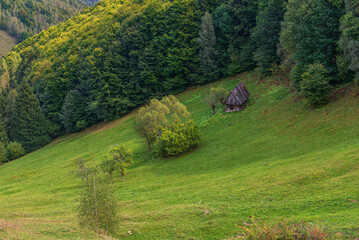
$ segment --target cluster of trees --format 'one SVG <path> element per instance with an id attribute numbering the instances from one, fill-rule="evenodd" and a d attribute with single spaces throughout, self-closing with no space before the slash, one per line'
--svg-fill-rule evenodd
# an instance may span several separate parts
<path id="1" fill-rule="evenodd" d="M 136 120 L 136 129 L 139 134 L 146 142 L 150 153 L 152 152 L 152 144 L 155 143 L 158 148 L 156 149 L 159 154 L 164 157 L 173 157 L 187 152 L 199 146 L 201 138 L 199 127 L 194 122 L 190 120 L 190 114 L 185 106 L 177 98 L 172 95 L 163 97 L 161 101 L 154 99 L 148 104 L 139 109 Z"/>
<path id="2" fill-rule="evenodd" d="M 81 178 L 80 193 L 80 202 L 77 213 L 80 226 L 93 230 L 97 233 L 101 231 L 112 234 L 116 233 L 118 225 L 118 206 L 115 194 L 113 188 L 114 178 L 113 176 L 115 172 L 119 172 L 121 174 L 123 182 L 125 172 L 128 166 L 132 165 L 133 159 L 133 151 L 122 144 L 113 146 L 112 146 L 109 154 L 101 164 L 96 164 L 97 159 L 93 157 L 87 161 L 80 159 L 76 161 L 78 168 L 78 174 Z"/>
<path id="3" fill-rule="evenodd" d="M 62 22 L 73 16 L 76 12 L 84 7 L 84 5 L 81 0 L 50 0 L 46 1 L 28 0 L 0 0 L 0 29 L 5 30 L 12 36 L 16 38 L 20 42 L 27 38 L 29 36 L 36 34 L 52 25 Z"/>
<path id="4" fill-rule="evenodd" d="M 209 94 L 208 95 L 205 100 L 205 103 L 210 106 L 214 115 L 216 114 L 216 108 L 219 104 L 224 105 L 226 99 L 228 95 L 228 94 L 227 90 L 222 87 L 217 87 L 219 88 L 210 88 Z"/>
<path id="5" fill-rule="evenodd" d="M 177 93 L 190 86 L 207 83 L 226 76 L 232 75 L 258 67 L 263 74 L 270 74 L 277 69 L 289 69 L 294 89 L 306 96 L 305 89 L 316 89 L 302 87 L 305 72 L 314 72 L 309 68 L 314 64 L 321 64 L 325 70 L 321 72 L 329 87 L 353 80 L 358 74 L 358 17 L 356 0 L 228 0 L 224 1 L 194 0 L 177 0 L 169 1 L 151 0 L 141 1 L 119 0 L 103 0 L 66 22 L 50 28 L 16 46 L 13 51 L 2 60 L 0 66 L 0 86 L 8 95 L 25 81 L 30 84 L 39 102 L 40 107 L 47 123 L 44 127 L 52 138 L 68 132 L 75 132 L 102 121 L 112 120 L 155 98 Z"/>
<path id="6" fill-rule="evenodd" d="M 51 140 L 47 130 L 47 123 L 41 110 L 38 99 L 37 99 L 29 85 L 25 81 L 16 89 L 14 89 L 9 92 L 3 90 L 0 94 L 0 162 L 6 162 L 17 158 L 23 155 L 27 152 L 30 152 L 43 146 Z"/>

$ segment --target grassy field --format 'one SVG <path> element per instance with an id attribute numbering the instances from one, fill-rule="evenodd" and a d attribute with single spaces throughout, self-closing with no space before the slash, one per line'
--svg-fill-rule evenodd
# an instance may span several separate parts
<path id="1" fill-rule="evenodd" d="M 251 216 L 272 223 L 283 218 L 317 223 L 329 227 L 344 238 L 353 239 L 359 236 L 359 98 L 351 95 L 332 102 L 324 108 L 315 110 L 308 107 L 284 87 L 266 84 L 259 84 L 254 75 L 247 74 L 239 77 L 211 84 L 221 85 L 230 90 L 243 79 L 252 95 L 248 108 L 244 112 L 218 115 L 217 120 L 210 120 L 211 110 L 201 102 L 208 91 L 208 86 L 188 90 L 178 96 L 192 114 L 193 119 L 202 125 L 203 142 L 200 148 L 188 155 L 175 159 L 162 159 L 147 155 L 146 147 L 137 136 L 134 130 L 134 113 L 114 122 L 98 125 L 84 132 L 59 139 L 42 149 L 0 167 L 0 239 L 99 239 L 94 234 L 80 229 L 77 225 L 75 211 L 78 200 L 78 180 L 74 173 L 75 169 L 74 160 L 91 155 L 101 158 L 113 144 L 123 143 L 134 149 L 135 163 L 129 170 L 124 183 L 117 175 L 116 190 L 121 207 L 120 211 L 121 221 L 118 239 L 228 239 L 238 235 L 239 225 L 249 221 Z M 203 215 L 207 209 L 210 213 Z"/>
<path id="2" fill-rule="evenodd" d="M 16 45 L 16 39 L 12 37 L 6 32 L 2 30 L 0 30 L 0 58 L 8 53 L 12 48 L 12 47 Z"/>

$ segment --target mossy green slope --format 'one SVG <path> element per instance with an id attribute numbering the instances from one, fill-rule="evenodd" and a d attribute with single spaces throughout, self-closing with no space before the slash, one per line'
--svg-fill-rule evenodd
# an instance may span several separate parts
<path id="1" fill-rule="evenodd" d="M 357 97 L 348 96 L 333 102 L 323 109 L 311 109 L 296 99 L 285 87 L 259 84 L 254 75 L 250 74 L 212 84 L 223 85 L 228 91 L 243 79 L 251 94 L 250 106 L 243 112 L 223 115 L 216 120 L 204 122 L 211 116 L 211 110 L 201 102 L 209 90 L 207 86 L 189 90 L 179 95 L 180 100 L 186 104 L 195 121 L 202 124 L 203 142 L 200 148 L 190 154 L 174 159 L 162 159 L 147 155 L 147 150 L 134 131 L 134 113 L 111 123 L 99 125 L 83 133 L 61 138 L 46 147 L 0 167 L 0 239 L 96 239 L 100 237 L 77 228 L 75 209 L 77 204 L 79 179 L 76 178 L 74 161 L 79 158 L 94 155 L 100 158 L 108 151 L 110 146 L 117 143 L 123 143 L 134 149 L 135 163 L 129 170 L 124 182 L 117 176 L 116 189 L 120 203 L 120 229 L 117 238 L 142 239 L 224 239 L 238 235 L 238 225 L 249 220 L 250 216 L 270 222 L 283 218 L 318 222 L 351 239 L 359 236 L 359 123 L 358 119 L 359 101 Z M 203 215 L 207 209 L 210 213 Z"/>

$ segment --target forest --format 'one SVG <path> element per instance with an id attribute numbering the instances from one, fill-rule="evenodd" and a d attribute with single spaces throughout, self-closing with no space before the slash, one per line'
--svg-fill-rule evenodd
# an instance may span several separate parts
<path id="1" fill-rule="evenodd" d="M 0 0 L 0 29 L 8 32 L 11 36 L 16 38 L 20 42 L 21 42 L 28 37 L 38 33 L 47 28 L 60 22 L 62 22 L 75 15 L 75 13 L 85 7 L 85 6 L 81 0 L 51 0 L 47 1 L 25 0 Z"/>
<path id="2" fill-rule="evenodd" d="M 152 99 L 178 93 L 189 87 L 210 83 L 221 78 L 256 69 L 264 76 L 283 71 L 289 75 L 293 88 L 314 106 L 326 105 L 328 92 L 338 85 L 356 83 L 359 76 L 359 23 L 358 0 L 229 0 L 225 1 L 213 0 L 147 0 L 143 1 L 115 0 L 104 0 L 92 7 L 86 9 L 67 21 L 51 27 L 37 35 L 26 39 L 0 61 L 0 81 L 1 86 L 0 105 L 2 140 L 5 147 L 11 142 L 20 144 L 28 152 L 47 144 L 51 139 L 67 133 L 77 132 L 97 123 L 116 119 Z M 23 30 L 32 34 L 37 33 L 41 27 L 31 24 L 31 20 L 20 14 Z M 18 4 L 11 7 L 6 0 L 0 0 L 4 19 L 17 9 L 27 5 Z M 61 12 L 70 13 L 77 3 L 69 2 Z M 63 19 L 59 15 L 45 13 L 57 19 Z M 51 23 L 44 16 L 44 26 Z"/>

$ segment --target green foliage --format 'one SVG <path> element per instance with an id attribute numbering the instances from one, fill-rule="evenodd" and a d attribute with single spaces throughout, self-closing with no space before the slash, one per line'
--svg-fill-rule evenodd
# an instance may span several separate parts
<path id="1" fill-rule="evenodd" d="M 107 233 L 113 234 L 116 233 L 118 226 L 118 207 L 112 185 L 112 179 L 108 173 L 101 171 L 101 169 L 93 163 L 94 159 L 90 162 L 86 164 L 84 160 L 79 160 L 76 162 L 78 166 L 78 173 L 82 180 L 80 196 L 80 203 L 77 211 L 79 225 L 99 233 L 101 229 Z"/>
<path id="2" fill-rule="evenodd" d="M 136 123 L 135 127 L 139 135 L 146 140 L 150 153 L 152 150 L 151 145 L 155 140 L 159 138 L 163 130 L 164 129 L 188 120 L 190 116 L 190 114 L 182 103 L 180 103 L 178 99 L 172 95 L 164 97 L 160 102 L 156 99 L 151 100 L 149 104 L 139 109 L 136 119 Z"/>
<path id="3" fill-rule="evenodd" d="M 5 144 L 1 142 L 0 143 L 0 163 L 4 163 L 8 161 L 6 151 Z"/>
<path id="4" fill-rule="evenodd" d="M 105 167 L 105 171 L 109 174 L 112 179 L 113 172 L 118 171 L 121 175 L 122 181 L 124 181 L 124 176 L 128 167 L 133 163 L 133 153 L 132 149 L 126 147 L 123 144 L 119 145 L 112 146 L 110 152 L 109 156 L 104 163 Z"/>
<path id="5" fill-rule="evenodd" d="M 158 141 L 159 154 L 164 157 L 171 157 L 180 155 L 186 153 L 195 148 L 199 146 L 201 140 L 201 136 L 199 128 L 193 121 L 187 121 L 189 122 L 174 125 L 173 127 L 163 129 L 163 131 Z"/>
<path id="6" fill-rule="evenodd" d="M 10 142 L 6 147 L 7 158 L 10 160 L 13 160 L 18 158 L 24 155 L 25 153 L 25 151 L 21 144 L 17 142 Z"/>
<path id="7" fill-rule="evenodd" d="M 355 73 L 355 76 L 358 80 L 359 76 L 358 51 L 359 41 L 359 17 L 355 12 L 355 8 L 348 6 L 348 12 L 341 18 L 340 23 L 341 36 L 340 38 L 339 45 L 342 51 L 342 56 L 338 56 L 338 64 L 341 68 L 342 78 L 344 79 L 347 77 L 352 78 L 348 80 L 352 80 L 353 77 L 351 73 Z M 349 6 L 352 1 L 347 1 Z"/>
<path id="8" fill-rule="evenodd" d="M 286 11 L 284 15 L 284 21 L 282 24 L 282 29 L 280 33 L 280 44 L 282 49 L 284 53 L 283 52 L 282 60 L 285 65 L 290 65 L 294 59 L 293 55 L 296 51 L 297 48 L 299 27 L 298 23 L 300 23 L 304 17 L 308 14 L 307 10 L 311 8 L 313 0 L 288 0 Z M 291 66 L 286 66 L 289 67 Z"/>
<path id="9" fill-rule="evenodd" d="M 3 117 L 0 113 L 0 142 L 1 142 L 6 145 L 8 142 L 8 138 L 6 128 L 5 122 Z"/>
<path id="10" fill-rule="evenodd" d="M 229 72 L 233 75 L 245 71 L 253 69 L 255 67 L 255 63 L 253 58 L 256 47 L 255 43 L 250 37 L 251 32 L 256 25 L 256 19 L 258 8 L 258 0 L 229 0 L 227 7 L 230 14 L 234 22 L 234 26 L 233 30 L 229 36 L 229 47 L 228 51 L 230 55 L 231 61 L 230 65 L 228 66 Z"/>
<path id="11" fill-rule="evenodd" d="M 300 85 L 301 89 L 301 95 L 308 100 L 311 105 L 316 106 L 320 106 L 325 105 L 328 101 L 328 96 L 330 89 L 328 74 L 328 72 L 325 68 L 323 64 L 316 63 L 309 66 L 307 70 L 302 76 L 302 81 Z"/>
<path id="12" fill-rule="evenodd" d="M 75 14 L 79 10 L 85 7 L 81 0 L 55 0 L 47 1 L 25 0 L 7 1 L 9 0 L 0 0 L 0 28 L 8 31 L 10 35 L 16 37 L 20 42 L 27 38 L 30 35 L 36 34 L 50 26 L 66 20 Z"/>
<path id="13" fill-rule="evenodd" d="M 218 104 L 222 104 L 223 105 L 228 95 L 227 91 L 222 87 L 217 87 L 219 88 L 210 88 L 209 94 L 208 95 L 205 100 L 205 103 L 209 105 L 211 108 L 214 115 L 216 114 L 216 107 Z"/>
<path id="14" fill-rule="evenodd" d="M 80 131 L 86 128 L 87 124 L 88 123 L 84 120 L 86 111 L 85 110 L 85 104 L 83 100 L 83 98 L 81 94 L 78 90 L 72 90 L 67 93 L 64 103 L 63 104 L 63 105 L 61 117 L 62 123 L 65 128 L 67 132 L 75 132 Z"/>
<path id="15" fill-rule="evenodd" d="M 277 47 L 279 43 L 279 36 L 281 29 L 281 22 L 283 21 L 285 9 L 285 0 L 271 0 L 269 1 L 264 1 L 260 2 L 260 9 L 258 14 L 256 27 L 254 29 L 252 35 L 253 40 L 256 44 L 256 50 L 254 58 L 258 66 L 263 74 L 269 74 L 273 64 L 279 64 L 280 59 L 277 55 Z"/>
<path id="16" fill-rule="evenodd" d="M 210 82 L 217 79 L 216 52 L 215 48 L 216 42 L 216 38 L 215 34 L 211 15 L 209 12 L 205 12 L 204 16 L 202 18 L 201 28 L 199 33 L 199 37 L 197 41 L 199 45 L 199 60 L 200 64 L 201 74 L 203 78 L 203 83 Z"/>
<path id="17" fill-rule="evenodd" d="M 275 225 L 264 224 L 259 221 L 252 218 L 251 223 L 247 223 L 243 226 L 240 226 L 241 233 L 245 239 L 252 240 L 266 240 L 289 239 L 314 240 L 339 239 L 334 234 L 326 232 L 323 227 L 316 224 L 311 224 L 303 221 L 297 222 L 291 222 L 287 220 L 283 220 Z"/>
<path id="18" fill-rule="evenodd" d="M 230 35 L 234 28 L 234 21 L 232 17 L 228 11 L 226 4 L 222 4 L 216 8 L 213 14 L 213 23 L 214 29 L 216 36 L 216 51 L 217 55 L 216 57 L 217 61 L 216 62 L 218 70 L 221 76 L 228 76 L 228 66 L 231 61 L 229 51 Z"/>
<path id="19" fill-rule="evenodd" d="M 11 140 L 18 142 L 22 145 L 27 152 L 32 151 L 41 147 L 50 142 L 50 138 L 47 129 L 47 125 L 44 117 L 41 111 L 38 100 L 27 83 L 23 82 L 20 87 L 18 95 L 16 98 L 14 109 L 13 116 L 10 122 L 11 128 Z"/>
<path id="20" fill-rule="evenodd" d="M 338 9 L 338 7 L 328 0 L 318 0 L 309 4 L 310 13 L 306 10 L 299 24 L 295 23 L 296 32 L 294 38 L 295 46 L 295 50 L 293 57 L 297 64 L 299 64 L 307 68 L 309 64 L 312 64 L 316 62 L 321 62 L 327 69 L 331 77 L 333 82 L 337 82 L 337 66 L 336 68 L 337 44 L 340 36 L 339 25 L 339 20 L 343 13 L 342 9 Z"/>

